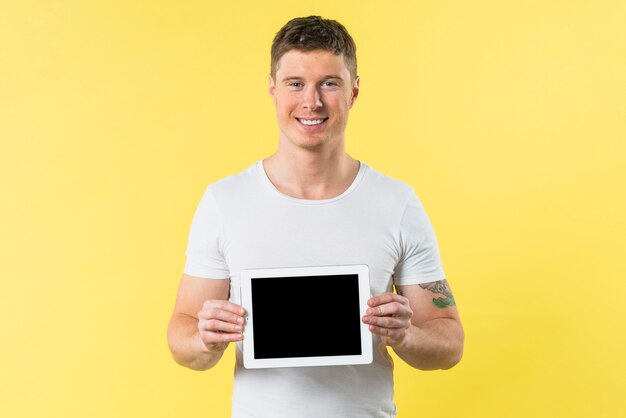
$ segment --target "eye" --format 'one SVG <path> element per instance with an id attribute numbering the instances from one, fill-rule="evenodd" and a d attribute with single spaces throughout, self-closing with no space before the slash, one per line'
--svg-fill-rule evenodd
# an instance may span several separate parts
<path id="1" fill-rule="evenodd" d="M 293 87 L 300 87 L 299 85 L 303 84 L 299 82 L 291 82 L 293 83 L 289 83 L 288 86 Z"/>
<path id="2" fill-rule="evenodd" d="M 333 82 L 329 81 L 325 82 L 322 84 L 327 84 L 332 86 L 336 86 L 337 84 Z"/>

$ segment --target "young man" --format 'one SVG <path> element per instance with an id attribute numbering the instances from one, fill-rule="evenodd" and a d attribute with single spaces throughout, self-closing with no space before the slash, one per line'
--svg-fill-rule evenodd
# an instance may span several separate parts
<path id="1" fill-rule="evenodd" d="M 345 153 L 345 130 L 349 113 L 359 94 L 359 78 L 356 71 L 356 46 L 345 28 L 336 21 L 311 16 L 291 20 L 277 33 L 273 42 L 269 93 L 275 105 L 280 130 L 278 152 L 238 174 L 230 176 L 208 186 L 193 217 L 187 250 L 187 260 L 167 335 L 173 358 L 181 365 L 201 371 L 216 365 L 229 343 L 236 342 L 236 369 L 233 399 L 233 417 L 394 417 L 392 360 L 387 351 L 387 346 L 411 366 L 422 370 L 447 369 L 455 365 L 462 356 L 464 336 L 455 304 L 441 265 L 437 241 L 428 218 L 412 187 L 390 178 Z M 364 321 L 374 335 L 374 363 L 367 365 L 256 369 L 243 369 L 241 343 L 245 315 L 239 299 L 240 270 L 247 268 L 291 267 L 344 264 L 369 264 L 372 295 Z M 333 289 L 328 289 L 328 300 L 320 300 L 320 309 L 334 309 Z M 289 340 L 289 329 L 284 329 L 285 341 Z"/>

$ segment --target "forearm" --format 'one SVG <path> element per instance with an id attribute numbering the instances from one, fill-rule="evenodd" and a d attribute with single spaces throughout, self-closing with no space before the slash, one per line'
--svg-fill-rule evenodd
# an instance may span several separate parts
<path id="1" fill-rule="evenodd" d="M 424 323 L 419 326 L 411 325 L 407 331 L 406 336 L 402 342 L 392 347 L 397 355 L 414 368 L 425 370 L 450 369 L 460 361 L 463 351 L 464 335 L 462 327 L 458 321 L 448 318 L 437 318 Z"/>
<path id="2" fill-rule="evenodd" d="M 168 343 L 172 356 L 177 363 L 188 368 L 201 371 L 209 369 L 216 365 L 222 356 L 224 351 L 210 352 L 199 337 L 198 320 L 192 316 L 181 314 L 177 314 L 171 318 L 168 328 Z"/>

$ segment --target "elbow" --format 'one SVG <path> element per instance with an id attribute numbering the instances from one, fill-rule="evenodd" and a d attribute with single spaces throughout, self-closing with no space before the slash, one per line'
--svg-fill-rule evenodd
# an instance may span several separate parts
<path id="1" fill-rule="evenodd" d="M 187 359 L 182 356 L 179 349 L 180 344 L 177 340 L 172 330 L 172 326 L 170 325 L 167 332 L 167 344 L 171 357 L 175 362 L 177 364 L 181 366 L 188 367 Z"/>
<path id="2" fill-rule="evenodd" d="M 440 370 L 448 370 L 452 368 L 458 364 L 461 360 L 463 355 L 462 349 L 458 354 L 455 354 L 451 356 L 447 363 L 442 366 Z"/>
<path id="3" fill-rule="evenodd" d="M 173 320 L 170 321 L 167 328 L 166 335 L 166 339 L 168 348 L 171 356 L 174 361 L 178 364 L 184 366 L 181 356 L 180 357 L 178 347 L 180 344 L 179 339 L 176 333 L 175 325 Z"/>
<path id="4" fill-rule="evenodd" d="M 464 335 L 462 331 L 459 337 L 456 341 L 452 342 L 448 348 L 448 352 L 447 361 L 441 368 L 443 370 L 447 370 L 452 368 L 458 364 L 461 360 L 463 356 L 464 346 Z"/>
<path id="5" fill-rule="evenodd" d="M 222 356 L 223 352 L 215 353 L 208 353 L 204 352 L 198 347 L 200 340 L 194 338 L 195 333 L 190 336 L 181 336 L 180 332 L 176 332 L 176 327 L 170 323 L 167 333 L 167 343 L 172 359 L 179 365 L 195 371 L 205 371 L 215 366 Z"/>
<path id="6" fill-rule="evenodd" d="M 193 362 L 194 359 L 188 354 L 184 348 L 185 344 L 179 333 L 173 320 L 168 324 L 166 336 L 167 345 L 172 359 L 179 365 L 194 370 L 200 370 Z"/>
<path id="7" fill-rule="evenodd" d="M 200 359 L 190 353 L 186 353 L 182 350 L 178 349 L 175 344 L 169 343 L 169 348 L 172 359 L 179 365 L 191 370 L 198 371 L 204 371 L 210 369 L 215 363 L 210 363 L 199 361 Z"/>

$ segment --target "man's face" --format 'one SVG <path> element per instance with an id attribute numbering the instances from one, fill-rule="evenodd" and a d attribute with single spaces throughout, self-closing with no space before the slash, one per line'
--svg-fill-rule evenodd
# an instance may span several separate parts
<path id="1" fill-rule="evenodd" d="M 349 111 L 357 97 L 359 89 L 359 78 L 352 82 L 342 56 L 323 50 L 307 51 L 291 50 L 283 55 L 277 64 L 276 80 L 270 79 L 269 91 L 276 107 L 281 142 L 286 141 L 300 148 L 318 149 L 326 144 L 338 144 L 343 142 Z"/>

